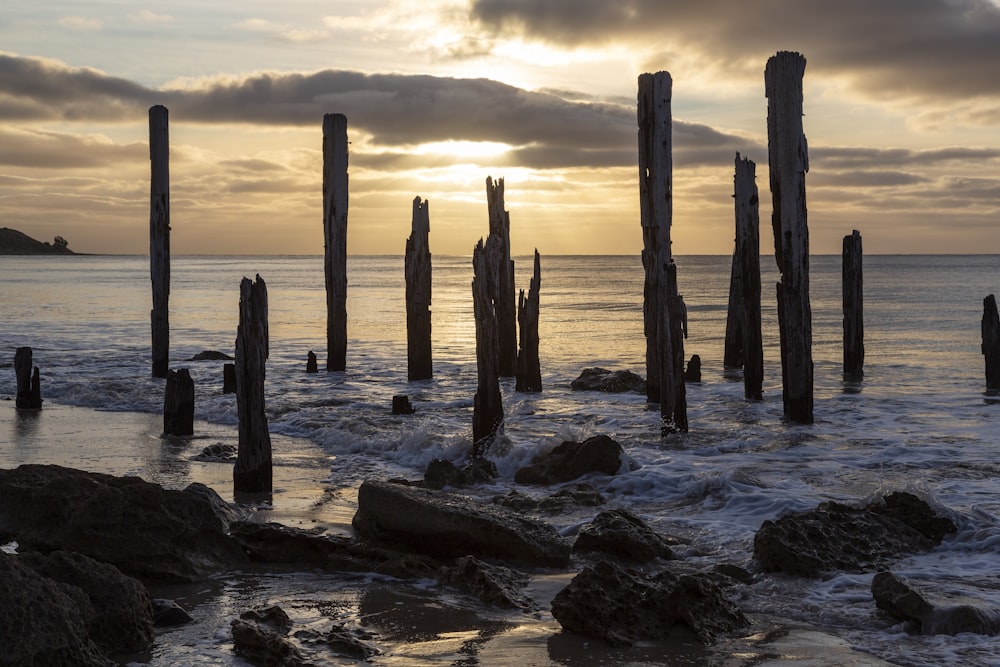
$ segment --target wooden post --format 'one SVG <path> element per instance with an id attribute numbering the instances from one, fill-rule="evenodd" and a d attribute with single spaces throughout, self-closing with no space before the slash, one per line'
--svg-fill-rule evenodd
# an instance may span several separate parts
<path id="1" fill-rule="evenodd" d="M 731 266 L 731 273 L 729 297 L 725 335 L 723 364 L 725 369 L 740 369 L 744 366 L 743 356 L 742 317 L 741 287 L 742 277 L 740 271 L 741 267 L 738 255 L 734 249 Z"/>
<path id="2" fill-rule="evenodd" d="M 33 366 L 33 351 L 31 347 L 18 347 L 15 352 L 14 365 L 16 381 L 16 392 L 15 405 L 16 409 L 39 410 L 42 406 L 42 401 L 40 393 L 40 374 L 38 368 Z"/>
<path id="3" fill-rule="evenodd" d="M 163 378 L 167 375 L 169 363 L 169 327 L 170 255 L 169 165 L 168 111 L 162 104 L 149 108 L 149 144 L 151 167 L 150 208 L 150 266 L 152 286 L 151 332 L 152 338 L 152 376 Z"/>
<path id="4" fill-rule="evenodd" d="M 844 237 L 842 255 L 842 283 L 844 350 L 843 373 L 850 378 L 859 379 L 863 377 L 864 352 L 862 240 L 859 231 L 853 230 L 852 234 Z"/>
<path id="5" fill-rule="evenodd" d="M 327 371 L 344 371 L 346 367 L 347 327 L 347 267 L 348 177 L 348 157 L 347 118 L 342 114 L 325 114 L 323 124 L 323 158 L 324 162 L 323 181 L 325 261 L 325 276 L 327 303 Z"/>
<path id="6" fill-rule="evenodd" d="M 313 351 L 309 351 L 307 355 L 306 373 L 318 373 L 318 361 L 316 356 Z"/>
<path id="7" fill-rule="evenodd" d="M 187 368 L 182 368 L 175 371 L 168 371 L 164 396 L 163 419 L 164 435 L 186 436 L 193 435 L 194 431 L 193 427 L 195 400 L 195 391 L 194 382 Z"/>
<path id="8" fill-rule="evenodd" d="M 422 201 L 418 195 L 413 202 L 412 226 L 411 236 L 407 239 L 405 249 L 405 277 L 406 289 L 408 381 L 428 379 L 433 376 L 431 341 L 431 316 L 432 276 L 431 254 L 429 250 L 429 202 Z"/>
<path id="9" fill-rule="evenodd" d="M 809 295 L 809 251 L 805 188 L 805 174 L 808 170 L 808 150 L 802 127 L 803 103 L 802 84 L 806 61 L 801 54 L 782 51 L 769 58 L 765 72 L 765 92 L 768 99 L 768 134 L 770 185 L 773 205 L 772 223 L 777 264 L 781 274 L 777 290 L 782 370 L 784 415 L 792 422 L 813 423 L 813 374 L 811 318 Z"/>
<path id="10" fill-rule="evenodd" d="M 225 363 L 223 367 L 223 394 L 236 393 L 236 371 L 234 363 Z"/>
<path id="11" fill-rule="evenodd" d="M 503 427 L 504 415 L 498 373 L 498 341 L 497 318 L 489 288 L 492 270 L 481 238 L 474 250 L 473 259 L 474 277 L 472 283 L 473 300 L 476 331 L 477 387 L 474 401 L 473 434 L 473 458 L 481 457 Z"/>
<path id="12" fill-rule="evenodd" d="M 239 424 L 238 433 L 239 437 L 237 459 L 233 470 L 234 490 L 238 493 L 270 493 L 272 489 L 272 452 L 264 401 L 265 362 L 269 354 L 267 290 L 264 280 L 257 274 L 255 283 L 246 277 L 241 281 L 239 322 L 236 343 L 236 389 Z"/>
<path id="13" fill-rule="evenodd" d="M 647 383 L 647 399 L 660 404 L 663 433 L 688 430 L 683 346 L 685 307 L 677 289 L 676 266 L 672 257 L 670 230 L 672 219 L 672 179 L 671 94 L 672 82 L 669 72 L 659 72 L 655 74 L 641 74 L 638 80 L 638 124 L 640 207 L 644 246 L 642 257 L 645 271 L 644 298 L 644 328 L 646 337 Z"/>
<path id="14" fill-rule="evenodd" d="M 486 242 L 486 248 L 491 266 L 491 295 L 496 313 L 498 332 L 499 376 L 504 377 L 512 377 L 516 376 L 517 360 L 517 333 L 514 264 L 511 258 L 510 245 L 510 226 L 509 213 L 505 210 L 504 191 L 504 178 L 494 182 L 491 177 L 487 177 L 486 184 L 490 232 Z"/>
<path id="15" fill-rule="evenodd" d="M 739 301 L 741 305 L 741 333 L 745 398 L 753 400 L 762 400 L 763 366 L 763 353 L 761 323 L 761 297 L 758 189 L 755 180 L 755 163 L 737 153 L 734 178 L 735 190 L 736 246 L 734 255 L 739 265 Z"/>
<path id="16" fill-rule="evenodd" d="M 534 269 L 527 296 L 522 288 L 519 294 L 518 311 L 518 319 L 520 338 L 520 346 L 517 363 L 516 392 L 542 392 L 539 352 L 539 325 L 540 255 L 535 248 L 534 259 Z"/>
<path id="17" fill-rule="evenodd" d="M 991 294 L 983 300 L 984 309 L 981 326 L 982 336 L 982 345 L 981 350 L 985 357 L 985 366 L 987 390 L 987 395 L 995 395 L 1000 394 L 1000 317 L 995 297 Z"/>

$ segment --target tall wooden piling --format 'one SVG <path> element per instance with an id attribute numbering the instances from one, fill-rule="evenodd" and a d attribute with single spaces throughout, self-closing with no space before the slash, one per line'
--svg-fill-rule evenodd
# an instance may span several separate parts
<path id="1" fill-rule="evenodd" d="M 843 238 L 842 263 L 843 340 L 843 372 L 848 378 L 857 379 L 863 378 L 864 351 L 862 238 L 858 230 L 853 230 L 852 234 Z"/>
<path id="2" fill-rule="evenodd" d="M 151 166 L 150 197 L 150 266 L 152 286 L 151 333 L 152 343 L 152 376 L 163 378 L 167 376 L 169 361 L 169 318 L 170 262 L 169 167 L 168 111 L 162 104 L 149 108 L 149 146 Z"/>
<path id="3" fill-rule="evenodd" d="M 474 400 L 473 433 L 473 458 L 484 455 L 495 436 L 503 429 L 504 414 L 497 367 L 499 358 L 497 318 L 489 287 L 492 271 L 482 239 L 474 249 L 473 260 L 474 276 L 472 286 L 476 333 L 477 389 Z"/>
<path id="4" fill-rule="evenodd" d="M 406 291 L 408 380 L 413 381 L 431 378 L 433 374 L 431 340 L 431 324 L 432 274 L 431 255 L 429 248 L 429 202 L 423 200 L 418 196 L 413 200 L 412 230 L 405 247 L 405 279 Z"/>
<path id="5" fill-rule="evenodd" d="M 16 347 L 14 361 L 14 365 L 16 384 L 15 408 L 25 410 L 41 410 L 42 404 L 40 389 L 40 376 L 39 369 L 33 366 L 33 351 L 31 347 Z"/>
<path id="6" fill-rule="evenodd" d="M 739 369 L 743 367 L 743 341 L 742 332 L 743 324 L 741 294 L 741 287 L 742 277 L 740 271 L 741 267 L 738 255 L 734 249 L 731 265 L 730 285 L 726 327 L 725 331 L 723 364 L 725 369 Z"/>
<path id="7" fill-rule="evenodd" d="M 181 368 L 176 371 L 172 370 L 168 371 L 164 395 L 163 418 L 163 431 L 165 435 L 184 436 L 193 435 L 194 431 L 193 427 L 195 400 L 195 389 L 194 382 L 187 368 Z"/>
<path id="8" fill-rule="evenodd" d="M 991 294 L 984 298 L 983 304 L 984 308 L 981 325 L 982 339 L 982 345 L 981 350 L 985 358 L 985 371 L 988 396 L 1000 394 L 1000 317 L 995 296 Z"/>
<path id="9" fill-rule="evenodd" d="M 347 329 L 347 233 L 348 211 L 348 157 L 347 118 L 342 114 L 325 114 L 323 122 L 323 203 L 325 255 L 324 260 L 327 303 L 327 371 L 344 371 L 346 367 Z"/>
<path id="10" fill-rule="evenodd" d="M 515 390 L 521 392 L 542 392 L 542 384 L 540 370 L 539 347 L 540 271 L 540 255 L 535 248 L 533 273 L 527 295 L 523 289 L 519 292 L 518 311 L 519 337 L 520 348 L 518 354 L 517 372 Z"/>
<path id="11" fill-rule="evenodd" d="M 736 240 L 734 257 L 739 266 L 738 299 L 740 303 L 741 331 L 741 349 L 744 372 L 745 399 L 762 400 L 763 366 L 763 353 L 761 323 L 761 297 L 758 188 L 755 179 L 755 163 L 747 158 L 742 158 L 737 152 L 735 161 L 734 191 L 736 230 Z"/>
<path id="12" fill-rule="evenodd" d="M 809 245 L 806 206 L 805 174 L 808 170 L 808 150 L 802 124 L 803 108 L 803 81 L 806 59 L 798 53 L 782 51 L 770 58 L 765 69 L 765 92 L 768 99 L 768 115 L 767 119 L 770 181 L 773 208 L 772 223 L 775 241 L 775 254 L 781 277 L 777 284 L 777 292 L 782 370 L 784 415 L 792 422 L 813 423 L 813 374 L 811 316 L 809 293 Z"/>
<path id="13" fill-rule="evenodd" d="M 647 380 L 647 397 L 650 402 L 659 403 L 664 433 L 688 430 L 684 376 L 684 351 L 683 347 L 685 308 L 677 289 L 676 266 L 672 257 L 670 230 L 672 219 L 672 195 L 671 76 L 666 72 L 641 74 L 638 80 L 638 133 L 641 224 L 644 244 L 642 256 L 645 273 L 644 296 L 644 330 L 646 338 Z"/>
<path id="14" fill-rule="evenodd" d="M 265 364 L 269 351 L 267 289 L 264 281 L 258 274 L 255 281 L 245 278 L 241 281 L 239 321 L 236 342 L 236 391 L 239 423 L 238 432 L 239 437 L 237 459 L 233 470 L 234 490 L 238 493 L 270 493 L 272 489 L 272 452 L 265 407 L 264 391 L 265 381 Z"/>
<path id="15" fill-rule="evenodd" d="M 509 213 L 505 210 L 504 191 L 504 179 L 498 179 L 495 183 L 491 177 L 487 177 L 486 186 L 489 217 L 489 235 L 486 242 L 486 248 L 491 266 L 491 292 L 497 319 L 498 334 L 499 376 L 504 377 L 512 377 L 516 376 L 517 360 L 517 323 L 516 319 L 517 303 L 515 296 L 514 263 L 511 258 L 510 243 L 510 224 Z"/>

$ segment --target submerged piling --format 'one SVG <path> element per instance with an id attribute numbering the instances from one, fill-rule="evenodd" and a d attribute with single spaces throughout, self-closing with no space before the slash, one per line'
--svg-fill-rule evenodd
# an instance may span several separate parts
<path id="1" fill-rule="evenodd" d="M 773 208 L 772 225 L 774 234 L 776 260 L 781 276 L 776 286 L 779 320 L 784 414 L 791 422 L 813 423 L 813 373 L 811 315 L 809 295 L 809 246 L 805 191 L 805 174 L 808 170 L 808 149 L 802 125 L 803 107 L 803 79 L 806 61 L 800 53 L 781 51 L 769 59 L 765 71 L 765 91 L 768 102 L 767 126 L 770 181 Z"/>
<path id="2" fill-rule="evenodd" d="M 168 110 L 161 104 L 149 108 L 149 145 L 151 168 L 150 193 L 150 267 L 152 287 L 151 331 L 152 363 L 152 376 L 162 378 L 167 376 L 169 361 L 169 317 L 170 261 L 169 165 Z"/>
<path id="3" fill-rule="evenodd" d="M 429 202 L 423 201 L 419 196 L 414 199 L 410 238 L 406 240 L 405 253 L 405 269 L 408 381 L 430 379 L 433 375 L 431 340 L 431 319 L 432 277 L 431 254 L 429 250 Z"/>
<path id="4" fill-rule="evenodd" d="M 18 347 L 15 352 L 14 363 L 16 386 L 15 408 L 25 410 L 37 410 L 43 406 L 40 391 L 40 376 L 39 369 L 33 366 L 33 351 L 31 347 Z"/>
<path id="5" fill-rule="evenodd" d="M 325 253 L 324 260 L 327 303 L 327 371 L 344 371 L 346 367 L 347 329 L 347 266 L 348 178 L 348 157 L 347 118 L 342 114 L 325 114 L 323 122 L 323 206 Z"/>
<path id="6" fill-rule="evenodd" d="M 163 431 L 165 435 L 184 436 L 194 435 L 194 428 L 195 386 L 188 369 L 168 370 L 164 395 L 163 418 Z"/>
<path id="7" fill-rule="evenodd" d="M 504 192 L 504 179 L 500 178 L 495 183 L 491 177 L 487 177 L 486 184 L 489 219 L 489 233 L 485 246 L 491 273 L 490 289 L 497 320 L 498 352 L 498 372 L 501 377 L 515 377 L 517 368 L 517 321 L 516 316 L 517 302 L 515 296 L 514 263 L 511 258 L 510 243 L 510 223 L 509 212 L 505 209 Z"/>
<path id="8" fill-rule="evenodd" d="M 236 342 L 236 390 L 239 424 L 238 433 L 239 437 L 237 459 L 233 470 L 234 490 L 238 493 L 270 493 L 272 489 L 272 452 L 264 401 L 265 363 L 269 353 L 268 316 L 267 292 L 264 280 L 257 274 L 255 282 L 245 277 L 241 282 L 239 320 Z"/>
<path id="9" fill-rule="evenodd" d="M 503 427 L 504 413 L 497 369 L 499 356 L 497 318 L 489 288 L 491 269 L 482 238 L 474 249 L 473 260 L 474 275 L 472 285 L 476 337 L 477 389 L 474 399 L 472 458 L 481 457 Z"/>
<path id="10" fill-rule="evenodd" d="M 647 400 L 660 405 L 663 432 L 687 431 L 686 394 L 684 379 L 684 351 L 683 347 L 685 308 L 677 289 L 676 266 L 672 257 L 670 230 L 672 219 L 672 195 L 671 78 L 668 72 L 640 75 L 638 82 L 638 126 L 641 225 L 644 244 L 642 256 L 645 273 L 644 296 L 644 330 L 646 338 Z"/>
<path id="11" fill-rule="evenodd" d="M 738 264 L 739 281 L 737 287 L 740 310 L 740 333 L 744 380 L 744 397 L 751 400 L 762 400 L 763 366 L 763 352 L 761 322 L 761 297 L 758 188 L 755 179 L 755 163 L 737 153 L 735 162 L 734 193 L 736 228 L 736 238 L 734 254 L 734 263 Z"/>
<path id="12" fill-rule="evenodd" d="M 984 298 L 983 302 L 984 308 L 981 325 L 982 341 L 981 350 L 985 358 L 985 368 L 987 391 L 988 396 L 1000 394 L 1000 317 L 995 296 L 991 294 Z"/>
<path id="13" fill-rule="evenodd" d="M 723 365 L 725 369 L 740 369 L 744 366 L 743 353 L 743 337 L 742 333 L 743 323 L 741 295 L 741 285 L 742 279 L 740 262 L 737 254 L 734 249 L 731 265 L 730 287 L 724 343 Z"/>
<path id="14" fill-rule="evenodd" d="M 535 248 L 533 276 L 526 297 L 524 289 L 519 292 L 518 313 L 519 335 L 520 348 L 518 354 L 516 383 L 515 390 L 521 392 L 542 392 L 539 352 L 539 319 L 540 297 L 540 255 Z"/>
<path id="15" fill-rule="evenodd" d="M 843 340 L 843 372 L 846 377 L 853 379 L 863 378 L 864 352 L 862 239 L 858 230 L 853 230 L 852 234 L 843 238 L 842 263 Z"/>

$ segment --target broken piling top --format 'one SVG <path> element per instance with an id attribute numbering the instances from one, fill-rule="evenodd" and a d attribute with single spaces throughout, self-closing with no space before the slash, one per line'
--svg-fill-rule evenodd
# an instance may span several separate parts
<path id="1" fill-rule="evenodd" d="M 408 381 L 428 379 L 433 376 L 431 339 L 431 317 L 432 277 L 431 254 L 429 250 L 429 204 L 418 196 L 413 200 L 412 231 L 406 242 L 404 263 L 406 308 Z"/>
<path id="2" fill-rule="evenodd" d="M 863 378 L 864 352 L 863 302 L 863 263 L 862 240 L 859 230 L 853 230 L 852 234 L 843 237 L 842 260 L 843 345 L 843 373 L 850 378 L 857 379 Z"/>
<path id="3" fill-rule="evenodd" d="M 243 277 L 240 288 L 239 321 L 236 342 L 236 388 L 239 423 L 238 433 L 239 439 L 237 459 L 233 470 L 234 490 L 238 493 L 270 493 L 272 489 L 272 463 L 271 446 L 265 409 L 264 389 L 265 381 L 265 363 L 269 353 L 268 310 L 266 284 L 258 274 L 255 282 Z"/>
<path id="4" fill-rule="evenodd" d="M 737 153 L 735 163 L 734 186 L 734 202 L 736 225 L 736 235 L 734 259 L 739 265 L 738 297 L 740 304 L 741 326 L 741 350 L 743 363 L 745 399 L 762 400 L 763 362 L 763 353 L 761 323 L 761 299 L 758 189 L 755 180 L 755 163 Z"/>
<path id="5" fill-rule="evenodd" d="M 988 396 L 1000 394 L 1000 317 L 995 296 L 991 294 L 983 299 L 983 313 L 981 325 L 982 341 L 981 350 L 985 358 L 985 370 Z"/>
<path id="6" fill-rule="evenodd" d="M 521 392 L 542 392 L 539 352 L 539 341 L 540 281 L 540 255 L 536 247 L 534 254 L 533 274 L 527 295 L 523 289 L 519 292 L 518 319 L 520 335 L 515 390 Z"/>
<path id="7" fill-rule="evenodd" d="M 661 71 L 654 74 L 648 73 L 641 74 L 638 79 L 638 98 L 637 109 L 639 132 L 640 212 L 643 229 L 657 227 L 657 244 L 663 247 L 667 257 L 672 257 L 670 229 L 672 222 L 672 79 L 669 72 Z"/>
<path id="8" fill-rule="evenodd" d="M 487 176 L 486 185 L 490 232 L 485 245 L 486 258 L 490 266 L 490 295 L 494 303 L 498 330 L 499 375 L 503 377 L 512 377 L 516 375 L 517 361 L 517 300 L 515 288 L 514 263 L 511 258 L 510 225 L 509 212 L 505 209 L 504 192 L 504 179 L 494 180 Z"/>
<path id="9" fill-rule="evenodd" d="M 168 111 L 162 104 L 149 108 L 149 145 L 151 169 L 150 190 L 150 269 L 152 285 L 151 333 L 152 363 L 152 373 L 154 377 L 166 378 L 169 368 L 169 314 L 170 258 L 169 160 Z"/>
<path id="10" fill-rule="evenodd" d="M 347 119 L 342 113 L 324 114 L 323 125 L 323 209 L 325 254 L 324 259 L 327 302 L 327 371 L 342 371 L 346 369 L 347 327 L 347 232 L 348 210 L 348 156 Z"/>
<path id="11" fill-rule="evenodd" d="M 473 457 L 482 456 L 503 426 L 504 414 L 498 374 L 499 359 L 498 326 L 496 312 L 489 288 L 492 270 L 484 242 L 480 239 L 473 253 L 473 268 L 474 274 L 472 285 L 476 338 L 477 378 L 477 390 L 474 397 L 473 432 Z"/>

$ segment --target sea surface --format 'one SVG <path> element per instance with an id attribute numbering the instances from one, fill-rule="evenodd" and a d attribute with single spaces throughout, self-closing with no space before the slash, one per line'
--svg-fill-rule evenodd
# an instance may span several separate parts
<path id="1" fill-rule="evenodd" d="M 703 382 L 688 385 L 690 433 L 661 438 L 657 411 L 648 409 L 643 395 L 572 392 L 569 386 L 585 367 L 628 369 L 645 376 L 641 260 L 636 256 L 541 256 L 540 353 L 544 391 L 538 394 L 515 393 L 513 380 L 503 380 L 505 436 L 491 451 L 500 479 L 478 492 L 486 496 L 511 490 L 515 469 L 564 440 L 607 434 L 622 444 L 637 469 L 616 476 L 587 479 L 608 498 L 608 506 L 630 508 L 662 533 L 682 540 L 681 556 L 694 560 L 732 562 L 752 569 L 752 538 L 763 521 L 832 500 L 858 505 L 899 489 L 919 494 L 958 525 L 958 532 L 931 553 L 901 560 L 893 570 L 940 594 L 1000 610 L 1000 404 L 986 396 L 980 330 L 983 297 L 1000 291 L 1000 255 L 868 256 L 864 258 L 865 376 L 860 383 L 842 377 L 842 326 L 840 256 L 811 257 L 811 294 L 815 372 L 815 425 L 792 425 L 782 418 L 774 261 L 763 255 L 764 401 L 746 401 L 740 376 L 724 372 L 722 361 L 731 259 L 723 256 L 678 256 L 678 283 L 689 310 L 685 355 L 700 354 Z M 325 278 L 321 257 L 173 257 L 170 302 L 171 368 L 187 367 L 196 381 L 196 418 L 218 433 L 233 433 L 237 418 L 235 395 L 222 395 L 222 362 L 187 361 L 204 349 L 234 354 L 240 280 L 260 274 L 268 286 L 270 341 L 265 400 L 272 434 L 306 440 L 323 453 L 324 484 L 331 493 L 356 488 L 365 478 L 420 477 L 429 460 L 441 457 L 460 462 L 469 452 L 476 378 L 471 257 L 433 257 L 433 380 L 407 383 L 403 257 L 354 255 L 348 259 L 348 344 L 346 372 L 325 373 Z M 0 257 L 0 397 L 14 396 L 13 357 L 16 346 L 32 346 L 47 402 L 102 411 L 161 412 L 164 382 L 150 377 L 150 283 L 148 258 L 139 256 Z M 1000 665 L 1000 639 L 973 635 L 916 637 L 876 611 L 870 592 L 871 574 L 843 574 L 812 580 L 762 574 L 740 596 L 741 609 L 768 622 L 822 629 L 863 654 L 904 665 Z M 389 415 L 394 394 L 407 394 L 417 411 L 408 417 Z M 552 520 L 568 536 L 597 510 Z M 530 257 L 517 257 L 516 284 L 526 289 L 531 269 Z M 0 447 L 17 443 L 17 429 L 0 428 Z M 320 358 L 320 374 L 304 373 L 309 350 Z M 548 492 L 518 486 L 529 496 Z"/>

